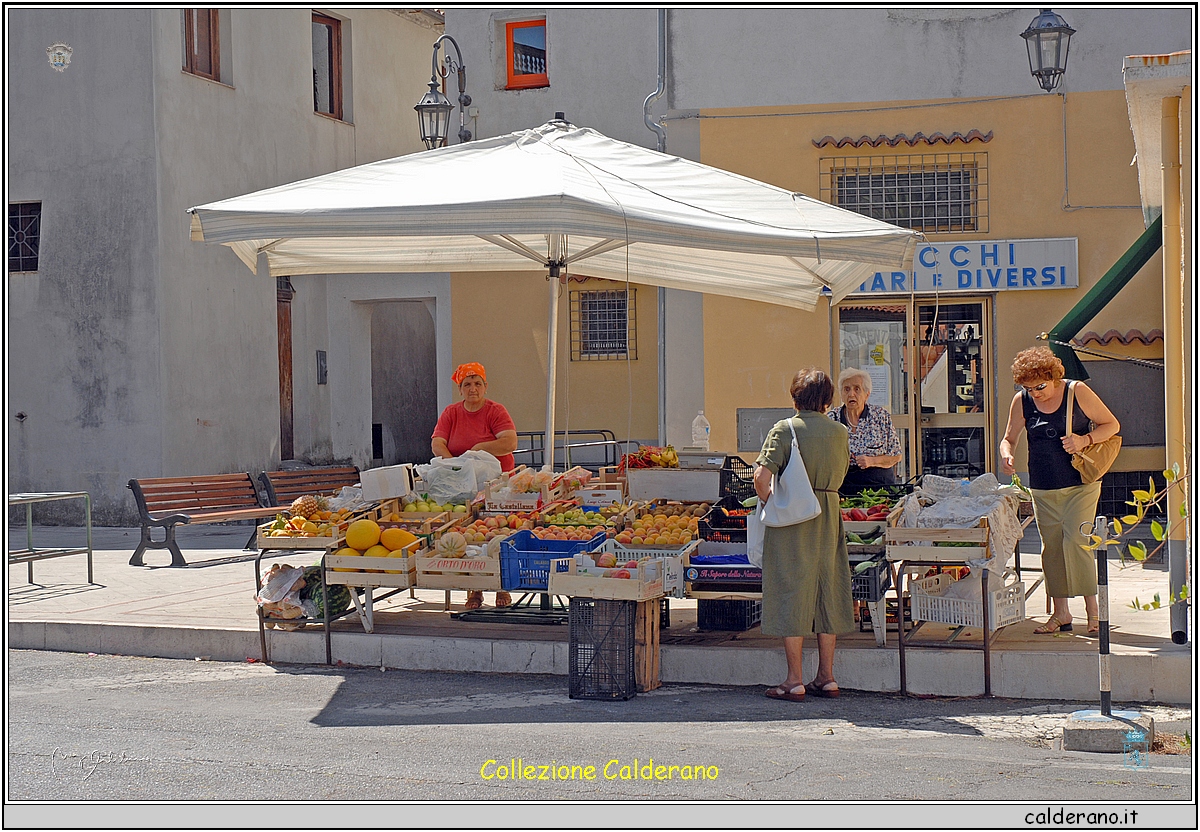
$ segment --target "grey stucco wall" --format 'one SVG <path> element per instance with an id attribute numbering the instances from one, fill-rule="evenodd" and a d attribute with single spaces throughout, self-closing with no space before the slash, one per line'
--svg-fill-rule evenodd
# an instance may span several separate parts
<path id="1" fill-rule="evenodd" d="M 221 83 L 184 73 L 180 9 L 15 9 L 8 12 L 10 111 L 22 117 L 10 121 L 10 201 L 42 200 L 42 259 L 38 273 L 10 277 L 10 477 L 13 490 L 86 489 L 92 493 L 97 523 L 129 523 L 136 515 L 125 482 L 131 477 L 186 475 L 277 467 L 280 461 L 275 281 L 264 270 L 255 276 L 225 247 L 190 241 L 188 207 L 420 149 L 413 105 L 423 92 L 436 25 L 425 16 L 389 9 L 333 10 L 342 19 L 347 120 L 340 122 L 312 112 L 311 9 L 221 9 Z M 329 347 L 324 291 L 303 293 L 293 311 L 299 324 L 293 346 L 297 384 L 312 379 L 315 349 Z M 331 394 L 306 388 L 297 401 L 297 449 L 326 461 L 333 456 Z M 59 73 L 47 61 L 45 47 L 61 40 L 74 48 L 71 66 Z"/>
<path id="2" fill-rule="evenodd" d="M 116 15 L 106 10 L 13 9 L 8 12 L 8 185 L 10 202 L 42 201 L 40 258 L 38 273 L 10 275 L 7 325 L 9 401 L 7 417 L 10 485 L 11 491 L 88 490 L 93 496 L 93 515 L 97 524 L 127 519 L 132 504 L 123 485 L 130 476 L 152 476 L 161 473 L 161 384 L 159 371 L 156 182 L 151 63 L 152 11 L 128 10 Z M 61 73 L 48 63 L 45 47 L 62 41 L 74 48 L 70 65 Z M 37 514 L 43 519 L 78 518 L 77 506 L 44 506 Z"/>

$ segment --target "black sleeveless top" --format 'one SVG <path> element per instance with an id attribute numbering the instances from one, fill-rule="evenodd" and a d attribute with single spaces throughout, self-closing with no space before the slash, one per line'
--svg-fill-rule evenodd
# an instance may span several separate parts
<path id="1" fill-rule="evenodd" d="M 1040 412 L 1028 391 L 1022 391 L 1022 400 L 1028 444 L 1029 488 L 1041 490 L 1060 489 L 1083 484 L 1079 472 L 1071 466 L 1071 456 L 1062 447 L 1062 439 L 1066 434 L 1066 412 L 1067 392 L 1064 388 L 1063 399 L 1058 409 L 1052 413 Z M 1081 408 L 1076 397 L 1074 404 L 1073 423 L 1073 433 L 1082 435 L 1089 431 L 1090 421 Z"/>

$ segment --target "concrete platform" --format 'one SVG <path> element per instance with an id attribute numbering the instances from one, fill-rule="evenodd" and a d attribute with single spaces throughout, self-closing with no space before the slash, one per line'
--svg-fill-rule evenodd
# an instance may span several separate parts
<path id="1" fill-rule="evenodd" d="M 1154 719 L 1137 711 L 1113 709 L 1110 716 L 1102 715 L 1098 709 L 1073 712 L 1063 728 L 1063 750 L 1109 753 L 1123 753 L 1128 744 L 1127 739 L 1130 734 L 1141 734 L 1141 742 L 1134 743 L 1134 747 L 1147 752 L 1153 745 L 1155 733 Z"/>
<path id="2" fill-rule="evenodd" d="M 180 528 L 180 543 L 190 566 L 170 569 L 167 552 L 148 552 L 149 567 L 134 568 L 127 561 L 140 535 L 137 529 L 94 528 L 95 585 L 86 584 L 86 556 L 73 556 L 34 563 L 35 583 L 28 583 L 26 565 L 9 566 L 8 627 L 9 647 L 231 661 L 261 658 L 254 599 L 254 554 L 241 549 L 250 530 L 245 526 Z M 405 592 L 375 606 L 374 633 L 366 633 L 356 615 L 333 623 L 333 660 L 350 664 L 405 669 L 568 674 L 566 626 L 461 622 L 449 617 L 441 590 L 417 590 L 412 598 Z M 1110 564 L 1113 703 L 1158 702 L 1190 706 L 1192 699 L 1192 646 L 1171 643 L 1168 611 L 1135 612 L 1129 602 L 1167 594 L 1165 567 Z M 1044 593 L 1040 587 L 1026 600 L 1030 619 L 1005 629 L 993 644 L 992 691 L 997 697 L 1098 701 L 1097 640 L 1082 631 L 1037 636 L 1032 629 L 1046 619 Z M 671 627 L 662 633 L 661 678 L 667 682 L 771 686 L 783 678 L 786 668 L 779 640 L 762 636 L 757 627 L 745 633 L 704 633 L 696 631 L 696 601 L 671 599 Z M 908 652 L 908 692 L 919 695 L 972 696 L 983 693 L 982 651 L 931 649 Z M 844 689 L 898 691 L 899 669 L 894 628 L 881 648 L 870 630 L 839 637 L 835 674 Z M 324 663 L 325 645 L 320 626 L 294 632 L 268 631 L 268 648 L 272 662 Z M 64 527 L 34 527 L 35 547 L 74 545 L 83 530 Z M 1036 533 L 1032 528 L 1022 545 L 1022 568 L 1038 567 Z M 944 640 L 953 627 L 927 623 L 917 637 L 923 644 Z M 316 552 L 281 553 L 274 559 L 296 565 L 313 563 Z M 8 529 L 13 546 L 24 547 L 25 527 Z M 453 592 L 452 611 L 462 610 L 466 593 Z M 957 641 L 979 643 L 982 633 L 972 632 Z M 815 671 L 815 644 L 805 663 Z M 1082 602 L 1076 602 L 1078 618 L 1083 622 Z M 1039 575 L 1026 572 L 1027 585 Z"/>

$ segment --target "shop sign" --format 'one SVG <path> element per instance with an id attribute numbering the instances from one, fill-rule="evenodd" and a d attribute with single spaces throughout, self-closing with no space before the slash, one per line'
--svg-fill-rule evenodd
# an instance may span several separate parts
<path id="1" fill-rule="evenodd" d="M 851 294 L 866 295 L 889 293 L 984 292 L 1078 288 L 1078 263 L 1077 238 L 939 242 L 918 247 L 914 259 L 914 271 L 878 272 Z"/>

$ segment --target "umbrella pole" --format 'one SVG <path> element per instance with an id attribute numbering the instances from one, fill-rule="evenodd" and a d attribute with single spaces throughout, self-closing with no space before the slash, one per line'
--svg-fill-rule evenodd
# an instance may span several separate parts
<path id="1" fill-rule="evenodd" d="M 544 446 L 544 470 L 553 472 L 555 463 L 555 420 L 557 348 L 558 336 L 558 302 L 559 266 L 552 265 L 548 276 L 549 290 L 548 345 L 546 414 Z M 559 260 L 559 236 L 551 236 L 550 241 L 551 250 L 550 255 L 551 264 Z"/>

